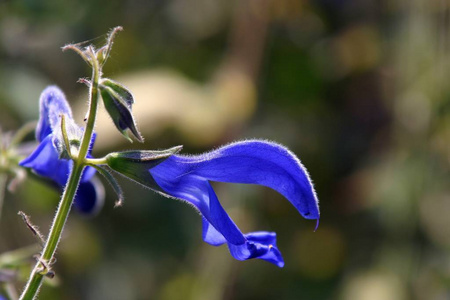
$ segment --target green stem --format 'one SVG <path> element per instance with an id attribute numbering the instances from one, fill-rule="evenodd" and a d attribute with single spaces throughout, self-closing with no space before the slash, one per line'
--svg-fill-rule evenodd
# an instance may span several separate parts
<path id="1" fill-rule="evenodd" d="M 98 104 L 98 84 L 100 76 L 101 71 L 94 53 L 93 49 L 91 47 L 91 57 L 93 62 L 92 67 L 93 72 L 92 75 L 92 83 L 90 87 L 90 93 L 89 112 L 86 127 L 80 148 L 78 158 L 81 159 L 83 164 L 85 163 L 86 155 L 89 149 L 89 146 L 93 132 L 97 112 Z"/>
<path id="2" fill-rule="evenodd" d="M 80 147 L 79 154 L 74 160 L 74 164 L 64 191 L 45 245 L 40 258 L 32 271 L 27 284 L 20 298 L 22 300 L 30 300 L 35 299 L 43 281 L 44 277 L 49 271 L 50 266 L 54 259 L 54 255 L 62 234 L 63 229 L 68 217 L 76 191 L 78 187 L 82 173 L 86 163 L 85 162 L 93 132 L 98 104 L 98 83 L 100 75 L 100 69 L 93 50 L 91 56 L 93 62 L 92 67 L 93 71 L 92 76 L 92 84 L 90 88 L 90 99 L 89 112 L 86 126 Z"/>
<path id="3" fill-rule="evenodd" d="M 36 264 L 31 274 L 28 282 L 24 290 L 20 299 L 27 300 L 31 300 L 35 298 L 44 278 L 45 272 L 42 270 L 46 268 L 42 265 L 41 261 L 48 265 L 53 260 L 53 256 L 56 250 L 57 245 L 59 242 L 64 225 L 66 221 L 72 205 L 73 199 L 81 177 L 83 167 L 78 164 L 76 164 L 73 168 L 61 200 L 47 240 L 44 249 L 40 258 Z"/>
<path id="4" fill-rule="evenodd" d="M 86 164 L 91 166 L 106 165 L 107 163 L 106 157 L 102 157 L 104 158 L 88 158 L 85 160 Z"/>

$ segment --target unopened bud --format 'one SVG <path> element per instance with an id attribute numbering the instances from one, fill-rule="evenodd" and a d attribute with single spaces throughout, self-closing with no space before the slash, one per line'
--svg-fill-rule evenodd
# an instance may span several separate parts
<path id="1" fill-rule="evenodd" d="M 131 131 L 138 141 L 143 142 L 143 139 L 136 127 L 136 123 L 133 117 L 131 109 L 134 102 L 132 94 L 122 85 L 110 79 L 103 79 L 99 85 L 100 91 L 105 107 L 113 121 L 116 127 L 130 142 L 132 141 L 128 135 L 127 128 Z"/>

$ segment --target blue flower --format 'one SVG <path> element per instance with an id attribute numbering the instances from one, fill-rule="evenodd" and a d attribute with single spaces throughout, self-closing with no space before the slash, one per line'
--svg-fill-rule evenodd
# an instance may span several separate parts
<path id="1" fill-rule="evenodd" d="M 186 156 L 175 154 L 167 157 L 167 153 L 176 153 L 181 148 L 174 148 L 159 153 L 155 152 L 145 154 L 146 159 L 140 164 L 134 159 L 138 156 L 134 152 L 109 155 L 107 160 L 110 167 L 116 171 L 168 197 L 184 200 L 195 207 L 202 214 L 203 224 L 203 238 L 205 242 L 215 246 L 227 244 L 232 256 L 240 261 L 255 258 L 263 259 L 280 267 L 285 265 L 281 254 L 276 245 L 276 234 L 272 232 L 260 231 L 243 234 L 226 212 L 221 205 L 211 185 L 211 181 L 236 183 L 257 184 L 269 187 L 279 192 L 289 200 L 304 218 L 320 220 L 318 200 L 307 172 L 296 156 L 284 147 L 271 142 L 255 140 L 233 143 L 202 155 Z M 155 159 L 153 164 L 149 164 L 151 155 Z"/>
<path id="2" fill-rule="evenodd" d="M 40 143 L 36 149 L 26 158 L 20 162 L 20 166 L 31 168 L 36 174 L 51 179 L 61 190 L 65 185 L 73 165 L 73 161 L 67 159 L 61 158 L 61 150 L 59 149 L 64 142 L 61 133 L 61 115 L 65 115 L 66 121 L 69 125 L 71 130 L 71 134 L 81 136 L 83 130 L 74 123 L 70 107 L 62 91 L 57 86 L 50 86 L 43 91 L 40 97 L 40 117 L 36 129 L 36 138 Z M 95 169 L 91 167 L 86 167 L 83 173 L 78 191 L 74 201 L 75 206 L 83 213 L 95 213 L 102 206 L 104 197 L 102 187 L 98 181 L 94 179 Z M 95 135 L 91 141 L 90 153 L 95 139 Z"/>

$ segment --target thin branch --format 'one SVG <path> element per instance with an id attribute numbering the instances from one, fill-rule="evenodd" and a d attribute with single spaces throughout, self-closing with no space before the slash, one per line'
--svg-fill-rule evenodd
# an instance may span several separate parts
<path id="1" fill-rule="evenodd" d="M 32 232 L 39 240 L 41 244 L 42 245 L 43 245 L 45 241 L 43 236 L 39 231 L 37 226 L 33 225 L 30 219 L 30 217 L 23 212 L 19 210 L 18 215 L 20 215 L 21 216 L 24 222 L 27 226 Z"/>

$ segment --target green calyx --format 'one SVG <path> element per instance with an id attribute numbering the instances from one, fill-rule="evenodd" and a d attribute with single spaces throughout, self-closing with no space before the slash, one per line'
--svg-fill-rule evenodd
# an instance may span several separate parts
<path id="1" fill-rule="evenodd" d="M 78 156 L 79 149 L 81 144 L 82 131 L 78 127 L 71 118 L 67 118 L 65 114 L 61 114 L 60 127 L 55 130 L 56 141 L 56 145 L 58 152 L 60 158 L 68 159 L 72 159 Z"/>
<path id="2" fill-rule="evenodd" d="M 165 150 L 159 151 L 134 151 L 116 152 L 108 154 L 106 158 L 107 165 L 113 170 L 130 179 L 154 190 L 159 190 L 158 186 L 151 175 L 149 170 L 156 166 L 172 155 L 177 153 L 182 149 L 182 145 Z"/>
<path id="3" fill-rule="evenodd" d="M 127 130 L 128 128 L 139 142 L 143 142 L 143 138 L 137 129 L 136 123 L 132 114 L 132 105 L 134 101 L 132 94 L 122 85 L 110 79 L 106 78 L 100 81 L 99 88 L 106 110 L 112 119 L 116 127 L 122 134 L 126 138 L 131 142 L 132 141 L 128 134 Z"/>

